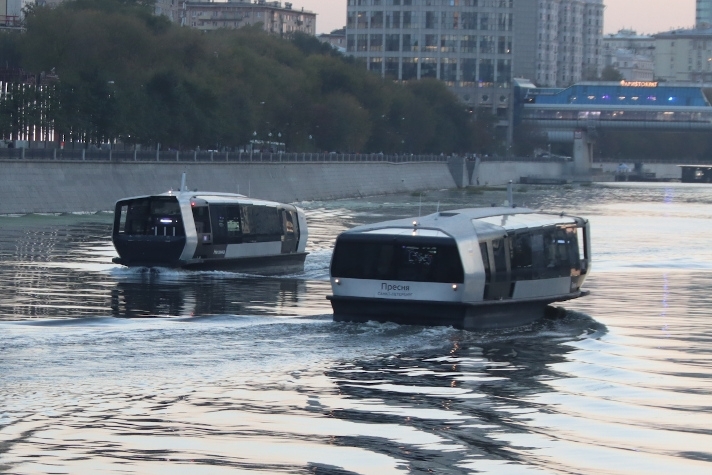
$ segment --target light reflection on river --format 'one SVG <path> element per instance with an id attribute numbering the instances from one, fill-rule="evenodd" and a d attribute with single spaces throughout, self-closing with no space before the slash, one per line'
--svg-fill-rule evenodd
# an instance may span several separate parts
<path id="1" fill-rule="evenodd" d="M 594 263 L 587 298 L 566 303 L 566 315 L 517 329 L 485 332 L 378 324 L 332 323 L 328 301 L 328 266 L 335 235 L 353 225 L 444 209 L 503 202 L 503 190 L 475 194 L 453 191 L 301 204 L 309 212 L 310 252 L 304 273 L 276 279 L 223 272 L 135 271 L 113 266 L 109 214 L 0 217 L 0 473 L 266 473 L 373 474 L 422 473 L 623 473 L 712 473 L 712 296 L 712 250 L 708 244 L 712 229 L 712 188 L 674 184 L 515 188 L 517 204 L 588 216 L 592 222 Z"/>

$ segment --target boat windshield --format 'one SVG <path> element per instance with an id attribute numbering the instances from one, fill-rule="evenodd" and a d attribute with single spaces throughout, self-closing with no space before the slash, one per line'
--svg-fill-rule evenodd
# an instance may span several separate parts
<path id="1" fill-rule="evenodd" d="M 464 273 L 458 250 L 454 241 L 436 240 L 425 241 L 407 238 L 392 239 L 389 235 L 388 241 L 376 240 L 339 240 L 335 247 L 331 270 L 334 277 L 378 280 L 393 280 L 418 282 L 463 283 Z"/>
<path id="2" fill-rule="evenodd" d="M 180 207 L 176 197 L 149 197 L 118 202 L 116 211 L 114 234 L 129 235 L 185 236 Z"/>

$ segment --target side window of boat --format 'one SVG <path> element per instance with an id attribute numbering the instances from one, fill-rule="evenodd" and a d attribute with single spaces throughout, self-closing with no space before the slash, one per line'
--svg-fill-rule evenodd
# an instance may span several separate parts
<path id="1" fill-rule="evenodd" d="M 126 225 L 127 223 L 128 205 L 124 203 L 124 204 L 117 205 L 116 220 L 114 225 L 116 234 L 126 234 L 127 230 Z"/>
<path id="2" fill-rule="evenodd" d="M 252 222 L 253 220 L 251 211 L 252 209 L 252 205 L 240 205 L 240 213 L 242 226 L 242 230 L 244 234 L 252 234 L 252 229 L 253 227 Z"/>
<path id="3" fill-rule="evenodd" d="M 568 264 L 570 269 L 580 269 L 580 255 L 579 242 L 577 234 L 577 229 L 574 227 L 568 227 L 562 230 L 565 236 L 567 251 Z"/>
<path id="4" fill-rule="evenodd" d="M 572 271 L 580 269 L 580 261 L 578 240 L 576 229 L 572 227 L 560 228 L 545 230 L 543 234 L 544 248 L 544 257 L 546 269 L 546 277 L 563 277 L 571 275 Z"/>
<path id="5" fill-rule="evenodd" d="M 284 231 L 287 237 L 292 238 L 295 234 L 295 219 L 296 217 L 294 212 L 287 210 L 282 210 L 283 215 L 284 219 Z"/>
<path id="6" fill-rule="evenodd" d="M 240 215 L 240 210 L 238 205 L 228 205 L 225 207 L 226 211 L 226 223 L 228 243 L 240 243 L 242 238 Z"/>
<path id="7" fill-rule="evenodd" d="M 238 205 L 211 205 L 211 215 L 213 238 L 213 244 L 234 244 L 241 243 L 242 239 L 240 217 L 240 210 Z"/>
<path id="8" fill-rule="evenodd" d="M 299 235 L 300 230 L 299 225 L 299 219 L 298 212 L 296 211 L 289 211 L 293 225 L 294 230 L 294 234 L 297 238 Z"/>
<path id="9" fill-rule="evenodd" d="M 512 270 L 518 269 L 529 268 L 532 266 L 532 252 L 531 235 L 528 233 L 523 233 L 521 234 L 516 234 L 510 238 L 510 261 Z"/>
<path id="10" fill-rule="evenodd" d="M 494 270 L 494 274 L 495 280 L 506 280 L 508 271 L 507 266 L 505 243 L 504 239 L 496 239 L 492 241 L 492 247 L 494 259 L 495 266 Z"/>
<path id="11" fill-rule="evenodd" d="M 192 208 L 193 218 L 195 223 L 196 229 L 197 234 L 208 234 L 211 232 L 210 217 L 209 208 L 206 206 L 197 206 Z"/>
<path id="12" fill-rule="evenodd" d="M 483 264 L 485 274 L 486 282 L 491 282 L 491 271 L 489 259 L 489 255 L 486 241 L 481 243 L 480 242 L 480 247 Z"/>
<path id="13" fill-rule="evenodd" d="M 532 238 L 530 233 L 520 233 L 509 237 L 510 249 L 510 262 L 513 278 L 517 280 L 528 280 L 532 278 L 532 263 L 533 259 L 532 244 Z"/>
<path id="14" fill-rule="evenodd" d="M 276 207 L 248 205 L 241 205 L 242 228 L 243 238 L 246 242 L 257 242 L 280 241 L 283 233 L 283 226 L 279 211 Z"/>

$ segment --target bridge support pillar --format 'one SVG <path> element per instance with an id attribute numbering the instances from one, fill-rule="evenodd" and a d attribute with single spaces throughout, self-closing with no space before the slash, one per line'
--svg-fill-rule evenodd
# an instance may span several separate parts
<path id="1" fill-rule="evenodd" d="M 590 175 L 593 163 L 593 147 L 594 143 L 593 139 L 589 136 L 589 132 L 585 130 L 575 130 L 574 135 L 573 160 L 573 175 L 578 176 L 586 176 Z"/>

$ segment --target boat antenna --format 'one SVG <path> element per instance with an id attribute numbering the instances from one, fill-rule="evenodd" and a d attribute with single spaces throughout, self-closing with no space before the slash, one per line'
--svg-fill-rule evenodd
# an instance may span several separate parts
<path id="1" fill-rule="evenodd" d="M 250 197 L 251 193 L 251 183 L 248 179 L 248 195 L 246 196 Z"/>
<path id="2" fill-rule="evenodd" d="M 439 212 L 440 201 L 438 201 L 436 213 L 440 213 Z"/>
<path id="3" fill-rule="evenodd" d="M 422 204 L 422 191 L 419 195 L 419 217 L 421 216 Z"/>
<path id="4" fill-rule="evenodd" d="M 513 183 L 510 179 L 508 184 L 507 191 L 507 206 L 513 207 L 514 208 L 515 207 L 513 199 Z"/>
<path id="5" fill-rule="evenodd" d="M 180 190 L 179 189 L 179 194 L 183 192 L 185 190 L 186 184 L 186 172 L 183 172 L 182 174 Z"/>

